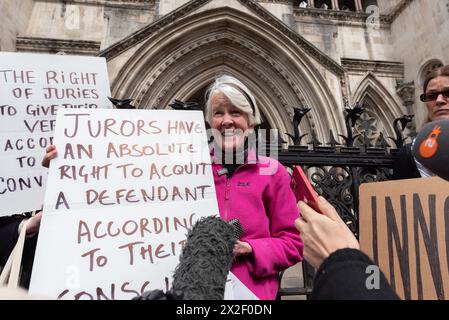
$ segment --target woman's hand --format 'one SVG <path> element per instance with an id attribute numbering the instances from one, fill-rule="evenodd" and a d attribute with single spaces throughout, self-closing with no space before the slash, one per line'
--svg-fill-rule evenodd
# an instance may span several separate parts
<path id="1" fill-rule="evenodd" d="M 243 255 L 247 255 L 252 253 L 252 247 L 246 242 L 244 242 L 237 240 L 237 242 L 234 247 L 233 250 L 234 257 L 242 256 Z"/>
<path id="2" fill-rule="evenodd" d="M 39 230 L 41 220 L 42 212 L 40 212 L 28 219 L 28 223 L 26 227 L 26 235 L 28 236 L 36 234 Z"/>
<path id="3" fill-rule="evenodd" d="M 26 223 L 26 228 L 25 233 L 26 231 L 26 236 L 29 237 L 34 236 L 39 230 L 41 220 L 42 212 L 40 212 L 30 218 L 22 220 L 18 227 L 18 234 L 20 234 L 22 230 Z"/>
<path id="4" fill-rule="evenodd" d="M 347 226 L 340 217 L 332 205 L 327 202 L 323 197 L 319 197 L 318 205 L 322 213 L 318 213 L 302 201 L 298 204 L 302 217 L 295 220 L 295 226 L 300 231 L 302 239 L 304 243 L 304 257 L 313 267 L 318 268 L 321 264 L 329 255 L 337 250 L 345 248 L 350 248 L 359 249 L 359 243 Z"/>
<path id="5" fill-rule="evenodd" d="M 48 168 L 51 160 L 55 158 L 56 158 L 57 154 L 56 146 L 54 145 L 50 145 L 46 150 L 46 154 L 43 159 L 42 162 L 42 166 Z"/>

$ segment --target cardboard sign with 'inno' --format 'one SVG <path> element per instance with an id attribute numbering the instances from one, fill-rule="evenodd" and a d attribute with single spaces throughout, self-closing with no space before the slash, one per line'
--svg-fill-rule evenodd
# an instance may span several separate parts
<path id="1" fill-rule="evenodd" d="M 449 299 L 449 182 L 436 177 L 363 184 L 360 188 L 360 208 L 359 215 L 360 243 L 362 251 L 369 255 L 385 274 L 390 283 L 400 297 L 407 299 Z"/>

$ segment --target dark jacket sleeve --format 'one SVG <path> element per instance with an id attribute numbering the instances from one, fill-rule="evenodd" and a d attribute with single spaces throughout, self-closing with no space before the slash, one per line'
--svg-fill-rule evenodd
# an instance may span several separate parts
<path id="1" fill-rule="evenodd" d="M 13 215 L 15 216 L 0 217 L 0 269 L 3 269 L 18 239 L 18 227 L 22 220 L 30 216 L 24 215 Z M 29 286 L 37 241 L 37 235 L 29 238 L 26 238 L 22 256 L 22 271 L 20 281 L 20 286 L 27 289 Z"/>
<path id="2" fill-rule="evenodd" d="M 405 179 L 420 178 L 421 176 L 416 166 L 413 155 L 412 156 L 411 144 L 406 144 L 396 153 L 394 162 L 393 167 L 393 175 L 392 179 L 395 180 Z"/>
<path id="3" fill-rule="evenodd" d="M 373 274 L 372 269 L 366 269 L 370 266 L 376 266 L 367 255 L 359 250 L 349 248 L 338 250 L 331 254 L 322 264 L 319 268 L 314 281 L 314 288 L 311 297 L 312 300 L 395 300 L 400 299 L 388 283 L 383 273 L 378 269 L 379 282 L 371 282 Z"/>
<path id="4" fill-rule="evenodd" d="M 21 222 L 25 217 L 13 216 L 9 216 L 5 217 L 0 217 L 0 266 L 3 267 L 6 263 L 7 260 L 15 245 L 18 238 L 18 227 Z"/>

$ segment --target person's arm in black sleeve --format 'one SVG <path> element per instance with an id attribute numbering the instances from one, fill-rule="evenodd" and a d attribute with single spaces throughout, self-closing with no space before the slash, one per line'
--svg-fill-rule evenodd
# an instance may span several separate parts
<path id="1" fill-rule="evenodd" d="M 402 147 L 396 154 L 394 159 L 393 168 L 393 173 L 392 180 L 410 179 L 415 178 L 420 178 L 421 176 L 418 169 L 417 169 L 416 165 L 411 149 L 411 144 L 407 144 Z"/>
<path id="2" fill-rule="evenodd" d="M 391 288 L 382 272 L 367 255 L 359 250 L 347 248 L 335 251 L 322 263 L 317 272 L 314 282 L 314 288 L 311 297 L 312 300 L 333 300 L 337 299 L 342 300 L 398 300 L 399 298 L 392 288 Z M 378 276 L 378 280 L 374 278 Z M 373 266 L 373 268 L 368 267 Z"/>
<path id="3" fill-rule="evenodd" d="M 0 266 L 3 267 L 6 263 L 17 241 L 18 237 L 18 229 L 20 224 L 25 217 L 19 216 L 8 216 L 6 217 L 0 217 Z"/>
<path id="4" fill-rule="evenodd" d="M 25 219 L 29 220 L 27 226 L 26 234 L 21 263 L 22 269 L 20 281 L 20 287 L 28 288 L 31 276 L 32 269 L 37 241 L 41 217 L 41 212 L 33 216 L 29 213 L 25 213 L 21 215 L 15 215 L 3 217 L 0 217 L 0 269 L 3 268 L 7 261 L 18 240 L 20 224 L 25 221 Z"/>
<path id="5" fill-rule="evenodd" d="M 319 213 L 303 202 L 298 203 L 301 215 L 294 223 L 299 230 L 304 243 L 304 258 L 318 271 L 314 283 L 311 299 L 399 299 L 392 289 L 388 284 L 383 274 L 368 257 L 360 249 L 358 241 L 332 205 L 320 196 L 318 200 Z M 367 270 L 369 266 L 373 267 Z"/>

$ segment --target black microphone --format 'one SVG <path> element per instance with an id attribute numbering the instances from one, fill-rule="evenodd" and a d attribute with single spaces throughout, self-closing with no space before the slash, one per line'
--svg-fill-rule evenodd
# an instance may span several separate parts
<path id="1" fill-rule="evenodd" d="M 188 232 L 186 245 L 180 257 L 180 261 L 174 272 L 172 291 L 183 296 L 183 300 L 223 300 L 226 281 L 233 259 L 233 248 L 236 242 L 234 235 L 234 228 L 219 217 L 205 217 L 196 222 L 192 229 Z"/>
<path id="2" fill-rule="evenodd" d="M 239 225 L 238 220 L 232 224 L 225 222 L 221 218 L 212 216 L 199 219 L 188 233 L 186 244 L 181 254 L 179 262 L 174 272 L 172 288 L 165 294 L 160 290 L 154 290 L 143 293 L 142 296 L 138 296 L 133 300 L 223 300 L 227 277 L 233 260 L 233 249 L 236 242 L 236 237 L 239 233 L 234 225 Z"/>
<path id="3" fill-rule="evenodd" d="M 416 137 L 413 148 L 413 156 L 425 167 L 440 177 L 446 180 L 449 180 L 449 120 L 441 120 L 435 121 L 426 124 Z"/>

